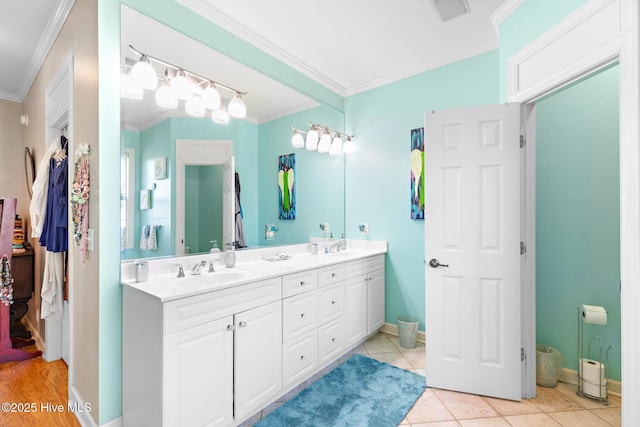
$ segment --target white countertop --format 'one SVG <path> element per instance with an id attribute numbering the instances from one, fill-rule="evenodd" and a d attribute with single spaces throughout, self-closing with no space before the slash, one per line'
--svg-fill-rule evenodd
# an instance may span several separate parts
<path id="1" fill-rule="evenodd" d="M 360 259 L 387 252 L 387 242 L 354 241 L 348 240 L 347 249 L 338 253 L 324 254 L 322 244 L 317 255 L 312 255 L 309 250 L 310 244 L 283 246 L 273 248 L 236 251 L 237 261 L 234 268 L 225 268 L 221 253 L 157 259 L 148 260 L 149 266 L 149 279 L 143 282 L 136 282 L 134 277 L 135 265 L 139 260 L 126 261 L 121 264 L 122 284 L 153 296 L 164 302 L 227 288 L 302 271 Z M 204 266 L 200 275 L 190 275 L 192 268 L 198 261 L 216 259 L 215 272 L 209 273 Z M 262 258 L 282 254 L 288 255 L 289 259 L 278 261 L 268 261 Z M 176 263 L 183 264 L 185 277 L 178 279 Z"/>

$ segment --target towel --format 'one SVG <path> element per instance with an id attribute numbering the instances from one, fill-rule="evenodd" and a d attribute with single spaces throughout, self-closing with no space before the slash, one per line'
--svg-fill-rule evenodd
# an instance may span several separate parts
<path id="1" fill-rule="evenodd" d="M 150 232 L 150 226 L 148 225 L 144 225 L 142 231 L 140 241 L 140 249 L 144 250 L 148 249 L 149 236 Z"/>
<path id="2" fill-rule="evenodd" d="M 150 226 L 149 227 L 149 233 L 147 243 L 147 249 L 152 250 L 156 250 L 158 249 L 157 242 L 157 226 L 153 225 L 152 225 Z"/>

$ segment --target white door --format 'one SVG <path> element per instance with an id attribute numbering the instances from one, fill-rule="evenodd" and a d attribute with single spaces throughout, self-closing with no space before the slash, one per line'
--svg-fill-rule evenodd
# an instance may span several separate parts
<path id="1" fill-rule="evenodd" d="M 233 156 L 225 162 L 224 164 L 223 199 L 223 243 L 226 244 L 235 242 L 235 160 Z"/>
<path id="2" fill-rule="evenodd" d="M 425 114 L 425 186 L 426 330 L 427 384 L 432 387 L 515 400 L 521 397 L 520 318 L 520 108 L 518 103 L 433 112 Z"/>

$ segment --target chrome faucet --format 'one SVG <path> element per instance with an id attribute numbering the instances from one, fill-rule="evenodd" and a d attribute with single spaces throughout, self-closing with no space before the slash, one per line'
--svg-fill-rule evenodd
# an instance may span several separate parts
<path id="1" fill-rule="evenodd" d="M 325 253 L 335 253 L 340 252 L 340 241 L 337 242 L 328 247 L 325 247 Z"/>
<path id="2" fill-rule="evenodd" d="M 212 258 L 209 262 L 209 265 L 208 272 L 211 273 L 215 272 L 214 265 L 214 261 Z"/>
<path id="3" fill-rule="evenodd" d="M 202 267 L 206 266 L 207 265 L 207 261 L 206 260 L 202 260 L 194 266 L 191 272 L 191 275 L 200 275 Z"/>

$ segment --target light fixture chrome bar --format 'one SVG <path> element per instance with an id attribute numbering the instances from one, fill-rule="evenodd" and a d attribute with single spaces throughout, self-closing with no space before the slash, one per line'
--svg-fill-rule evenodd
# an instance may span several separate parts
<path id="1" fill-rule="evenodd" d="M 200 84 L 206 81 L 214 83 L 218 87 L 225 89 L 228 91 L 233 92 L 239 95 L 243 96 L 247 94 L 247 92 L 243 92 L 213 80 L 192 72 L 185 69 L 152 56 L 144 53 L 136 49 L 130 44 L 129 47 L 132 51 L 138 55 L 143 56 L 158 63 L 176 70 L 183 70 L 185 73 L 197 78 L 197 79 L 201 80 Z"/>
<path id="2" fill-rule="evenodd" d="M 348 138 L 354 138 L 354 135 L 349 135 L 342 132 L 340 132 L 328 126 L 320 124 L 316 124 L 309 122 L 307 122 L 310 127 L 313 128 L 319 128 L 323 129 L 328 132 L 332 132 Z M 307 134 L 305 133 L 308 133 L 297 129 L 292 126 L 289 127 L 294 131 L 296 131 Z"/>

